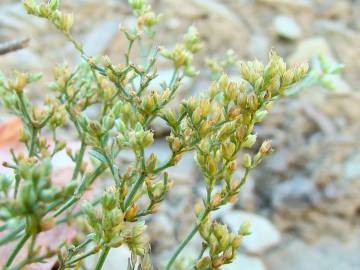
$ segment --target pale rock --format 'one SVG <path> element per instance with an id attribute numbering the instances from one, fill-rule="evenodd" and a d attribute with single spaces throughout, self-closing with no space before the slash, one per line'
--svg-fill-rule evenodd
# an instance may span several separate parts
<path id="1" fill-rule="evenodd" d="M 268 38 L 263 34 L 259 33 L 254 33 L 251 37 L 248 48 L 250 54 L 258 59 L 262 61 L 266 61 L 268 57 L 268 53 L 270 45 L 269 42 Z"/>
<path id="2" fill-rule="evenodd" d="M 159 117 L 157 117 L 151 122 L 150 127 L 154 132 L 154 136 L 157 137 L 162 137 L 166 135 L 170 134 L 171 127 L 170 129 L 169 125 L 166 122 L 166 121 Z"/>
<path id="3" fill-rule="evenodd" d="M 282 269 L 303 270 L 313 269 L 320 270 L 328 270 L 332 269 L 343 270 L 354 270 L 359 268 L 360 262 L 360 256 L 358 256 L 360 248 L 360 234 L 358 228 L 355 232 L 351 232 L 351 239 L 345 243 L 332 237 L 323 238 L 319 241 L 313 244 L 309 244 L 297 238 L 288 236 L 284 238 L 281 245 L 277 248 L 264 256 L 264 261 L 269 269 L 274 269 L 278 270 Z"/>
<path id="4" fill-rule="evenodd" d="M 169 83 L 173 75 L 174 70 L 172 69 L 164 69 L 158 71 L 157 77 L 154 78 L 150 83 L 149 87 L 154 87 L 159 88 L 160 85 L 165 82 L 168 83 Z M 189 88 L 191 85 L 192 81 L 190 78 L 186 77 L 182 79 L 180 87 L 178 91 L 179 91 L 183 89 L 189 89 Z"/>
<path id="5" fill-rule="evenodd" d="M 217 219 L 221 218 L 227 215 L 231 215 L 231 213 L 233 210 L 233 205 L 228 203 L 222 206 L 218 209 L 212 212 L 212 218 Z"/>
<path id="6" fill-rule="evenodd" d="M 209 0 L 205 1 L 201 0 L 192 0 L 195 4 L 199 5 L 201 8 L 206 9 L 209 13 L 213 14 L 217 14 L 224 18 L 228 19 L 234 22 L 240 21 L 239 20 L 236 14 L 224 4 L 216 0 Z"/>
<path id="7" fill-rule="evenodd" d="M 131 252 L 127 246 L 124 245 L 117 248 L 111 248 L 109 252 L 102 268 L 103 269 L 113 270 L 114 269 L 125 269 L 128 264 L 128 260 L 131 256 Z M 94 268 L 98 260 L 98 256 L 94 255 L 96 256 L 91 256 L 86 258 L 85 260 L 85 264 L 86 268 L 90 269 Z"/>
<path id="8" fill-rule="evenodd" d="M 247 256 L 242 254 L 238 254 L 233 262 L 229 264 L 227 264 L 221 267 L 221 270 L 241 270 L 239 269 L 246 270 L 264 270 L 266 269 L 264 264 L 260 258 L 256 257 Z"/>
<path id="9" fill-rule="evenodd" d="M 353 179 L 360 178 L 360 165 L 359 167 L 360 161 L 360 154 L 357 154 L 348 159 L 345 163 L 344 170 L 344 176 L 345 178 L 350 180 Z"/>
<path id="10" fill-rule="evenodd" d="M 166 171 L 168 172 L 170 180 L 174 180 L 174 185 L 193 183 L 196 179 L 198 174 L 195 162 L 193 158 L 193 153 L 189 152 L 183 155 L 181 160 L 174 166 L 167 169 Z M 145 155 L 147 156 L 153 153 L 157 156 L 159 164 L 165 163 L 171 156 L 171 151 L 166 141 L 164 140 L 157 140 L 150 146 L 145 150 Z"/>
<path id="11" fill-rule="evenodd" d="M 307 8 L 307 9 L 312 7 L 312 3 L 311 0 L 257 0 L 260 2 L 277 6 L 286 6 L 294 8 Z"/>
<path id="12" fill-rule="evenodd" d="M 163 250 L 168 249 L 174 246 L 176 242 L 174 228 L 174 224 L 173 220 L 171 220 L 169 216 L 163 213 L 157 213 L 153 218 L 148 224 L 149 234 L 151 237 L 152 249 L 155 253 Z"/>
<path id="13" fill-rule="evenodd" d="M 289 208 L 294 209 L 305 209 L 311 206 L 315 205 L 321 201 L 321 197 L 319 192 L 313 182 L 309 179 L 304 178 L 299 176 L 289 180 L 283 182 L 276 186 L 273 193 L 273 205 L 275 208 L 280 210 Z"/>
<path id="14" fill-rule="evenodd" d="M 3 55 L 0 58 L 0 67 L 2 70 L 9 69 L 16 69 L 24 71 L 30 71 L 34 72 L 38 70 L 41 70 L 41 63 L 43 62 L 42 59 L 29 48 L 23 48 L 25 49 L 18 50 L 14 52 Z"/>
<path id="15" fill-rule="evenodd" d="M 304 40 L 300 42 L 296 49 L 294 53 L 289 56 L 288 59 L 289 64 L 297 64 L 309 61 L 317 57 L 320 53 L 330 57 L 332 56 L 332 52 L 330 47 L 328 43 L 325 38 L 319 36 L 315 36 Z"/>
<path id="16" fill-rule="evenodd" d="M 88 55 L 92 56 L 96 56 L 104 52 L 107 48 L 112 40 L 119 31 L 119 27 L 120 19 L 114 19 L 112 20 L 104 21 L 94 26 L 88 34 L 83 38 L 84 50 Z"/>
<path id="17" fill-rule="evenodd" d="M 222 217 L 224 223 L 228 225 L 232 231 L 238 231 L 241 225 L 245 222 L 250 222 L 251 226 L 251 234 L 245 237 L 242 242 L 242 246 L 246 249 L 248 253 L 253 254 L 261 254 L 270 248 L 277 245 L 280 242 L 281 238 L 280 232 L 278 231 L 270 221 L 263 217 L 252 213 L 237 210 L 229 213 Z"/>
<path id="18" fill-rule="evenodd" d="M 43 28 L 46 24 L 44 20 L 31 16 L 27 15 L 26 12 L 21 3 L 11 4 L 5 5 L 0 8 L 0 27 L 1 31 L 10 29 L 14 30 L 19 31 L 21 30 L 24 36 L 31 34 L 32 30 L 35 30 L 39 28 Z M 17 36 L 21 33 L 17 32 Z"/>
<path id="19" fill-rule="evenodd" d="M 299 38 L 300 37 L 302 32 L 301 29 L 297 23 L 293 18 L 287 16 L 281 15 L 275 17 L 273 24 L 276 31 L 279 36 L 290 40 L 295 40 Z"/>

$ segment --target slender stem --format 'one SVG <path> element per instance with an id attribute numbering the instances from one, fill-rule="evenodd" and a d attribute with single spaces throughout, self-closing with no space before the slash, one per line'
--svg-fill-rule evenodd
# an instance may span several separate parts
<path id="1" fill-rule="evenodd" d="M 23 99 L 23 94 L 21 91 L 19 94 L 18 92 L 18 97 L 20 102 L 20 106 L 23 113 L 26 121 L 29 126 L 32 126 L 32 121 L 30 116 L 26 108 L 27 108 Z"/>
<path id="2" fill-rule="evenodd" d="M 132 203 L 133 199 L 135 196 L 138 190 L 142 185 L 144 181 L 146 175 L 145 170 L 146 170 L 145 166 L 145 157 L 144 150 L 141 150 L 140 156 L 141 160 L 141 174 L 135 183 L 135 184 L 131 190 L 129 195 L 126 199 L 124 205 L 124 209 L 126 210 Z"/>
<path id="3" fill-rule="evenodd" d="M 78 198 L 75 196 L 72 197 L 63 205 L 55 212 L 53 216 L 56 217 L 58 216 L 78 201 Z"/>
<path id="4" fill-rule="evenodd" d="M 89 251 L 80 255 L 77 257 L 69 261 L 66 265 L 70 266 L 76 262 L 77 262 L 84 259 L 85 258 L 90 256 L 96 253 L 95 249 L 93 249 Z"/>
<path id="5" fill-rule="evenodd" d="M 143 172 L 140 177 L 137 180 L 135 184 L 131 190 L 129 196 L 126 198 L 124 206 L 126 210 L 132 203 L 132 201 L 134 197 L 135 196 L 138 189 L 140 188 L 143 183 L 145 178 L 145 174 Z"/>
<path id="6" fill-rule="evenodd" d="M 77 177 L 80 170 L 81 166 L 85 151 L 86 148 L 84 135 L 81 140 L 81 144 L 79 153 L 76 159 L 76 165 L 74 171 L 73 170 L 72 180 L 75 180 Z"/>
<path id="7" fill-rule="evenodd" d="M 35 147 L 35 143 L 36 139 L 37 131 L 34 127 L 32 127 L 31 136 L 31 140 L 29 150 L 29 155 L 30 157 L 34 155 Z"/>
<path id="8" fill-rule="evenodd" d="M 20 240 L 8 258 L 5 265 L 5 269 L 9 267 L 11 267 L 10 266 L 15 258 L 19 252 L 31 235 L 28 233 L 26 233 Z"/>
<path id="9" fill-rule="evenodd" d="M 105 171 L 106 167 L 101 165 L 99 165 L 90 175 L 86 176 L 83 177 L 82 180 L 74 194 L 70 199 L 55 212 L 53 216 L 56 217 L 58 216 L 74 204 L 80 199 L 82 193 L 86 188 L 92 184 L 97 177 Z"/>
<path id="10" fill-rule="evenodd" d="M 19 270 L 24 269 L 24 266 L 30 264 L 38 262 L 42 262 L 43 260 L 48 258 L 52 256 L 53 255 L 43 255 L 41 256 L 36 256 L 31 258 L 27 258 L 20 262 L 12 268 L 9 270 Z"/>
<path id="11" fill-rule="evenodd" d="M 37 234 L 33 234 L 31 238 L 31 240 L 30 244 L 28 248 L 28 253 L 27 258 L 29 259 L 33 257 L 33 254 L 36 240 L 37 236 Z"/>
<path id="12" fill-rule="evenodd" d="M 105 247 L 102 251 L 100 255 L 99 259 L 96 265 L 95 270 L 101 270 L 102 267 L 108 254 L 110 249 L 109 247 Z"/>
<path id="13" fill-rule="evenodd" d="M 172 256 L 169 261 L 166 267 L 166 270 L 170 270 L 172 266 L 176 260 L 179 255 L 182 251 L 187 245 L 198 231 L 198 225 L 196 224 L 194 224 L 192 229 L 186 237 L 177 248 Z M 205 210 L 205 212 L 199 217 L 198 222 L 201 223 L 205 218 L 209 212 L 209 210 Z"/>
<path id="14" fill-rule="evenodd" d="M 2 245 L 10 241 L 17 236 L 17 234 L 21 232 L 25 227 L 25 225 L 23 224 L 19 226 L 12 230 L 8 233 L 0 238 L 0 245 Z"/>

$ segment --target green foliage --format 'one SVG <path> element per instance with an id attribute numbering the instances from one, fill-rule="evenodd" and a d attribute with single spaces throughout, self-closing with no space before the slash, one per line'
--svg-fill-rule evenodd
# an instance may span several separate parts
<path id="1" fill-rule="evenodd" d="M 59 1 L 50 1 L 46 4 L 39 4 L 33 0 L 24 0 L 24 6 L 28 13 L 48 20 L 54 24 L 76 48 L 85 61 L 74 70 L 66 66 L 55 66 L 54 71 L 54 81 L 49 86 L 55 97 L 46 99 L 43 106 L 35 105 L 26 95 L 27 85 L 41 78 L 37 75 L 16 72 L 13 78 L 0 77 L 1 100 L 3 105 L 23 120 L 21 140 L 27 148 L 26 154 L 13 154 L 12 162 L 3 165 L 13 170 L 13 176 L 0 176 L 0 219 L 4 222 L 0 245 L 20 239 L 3 269 L 19 269 L 25 265 L 42 261 L 57 254 L 59 269 L 78 268 L 86 257 L 101 253 L 95 269 L 101 269 L 110 249 L 125 245 L 133 252 L 127 269 L 135 269 L 137 261 L 141 270 L 152 269 L 149 253 L 149 240 L 146 234 L 146 219 L 155 213 L 172 185 L 166 172 L 169 167 L 175 166 L 186 152 L 194 152 L 196 162 L 203 176 L 207 194 L 195 209 L 197 221 L 190 233 L 179 246 L 169 260 L 166 269 L 172 269 L 179 254 L 198 231 L 204 242 L 204 247 L 193 267 L 197 269 L 220 269 L 221 265 L 230 263 L 235 257 L 242 238 L 249 233 L 249 223 L 242 224 L 237 232 L 230 232 L 227 227 L 211 220 L 211 212 L 228 203 L 234 202 L 251 169 L 255 168 L 272 150 L 270 141 L 264 141 L 253 157 L 246 150 L 254 147 L 257 138 L 253 131 L 255 125 L 263 120 L 275 100 L 285 94 L 286 90 L 304 77 L 308 68 L 307 64 L 287 68 L 282 58 L 272 51 L 269 56 L 269 63 L 264 65 L 258 61 L 240 62 L 241 81 L 233 81 L 223 71 L 224 67 L 234 61 L 231 52 L 228 60 L 215 69 L 219 74 L 206 93 L 182 101 L 178 109 L 169 109 L 167 105 L 174 97 L 184 76 L 194 77 L 198 74 L 193 64 L 193 58 L 204 46 L 195 27 L 190 27 L 183 40 L 172 49 L 160 49 L 161 55 L 173 63 L 173 74 L 169 81 L 159 86 L 150 86 L 153 79 L 157 76 L 156 65 L 159 50 L 152 42 L 147 49 L 143 65 L 132 62 L 131 55 L 133 44 L 147 38 L 152 40 L 155 34 L 154 28 L 161 17 L 154 14 L 145 0 L 128 0 L 138 23 L 133 31 L 121 28 L 129 44 L 122 63 L 116 64 L 106 56 L 96 59 L 86 55 L 81 46 L 71 35 L 74 16 L 59 11 Z M 74 154 L 69 148 L 67 152 L 74 163 L 73 175 L 64 187 L 56 187 L 51 180 L 51 165 L 53 156 L 66 147 L 66 142 L 58 139 L 57 134 L 65 125 L 74 126 L 80 143 L 80 149 Z M 74 243 L 61 245 L 56 249 L 43 253 L 36 246 L 37 234 L 69 220 L 83 233 Z M 165 163 L 160 163 L 155 154 L 145 155 L 145 149 L 154 143 L 154 135 L 149 126 L 156 117 L 161 117 L 172 130 L 167 140 L 171 154 Z M 84 203 L 79 213 L 73 207 L 100 176 L 108 172 L 112 175 L 113 185 L 105 189 L 100 198 Z M 27 256 L 13 266 L 16 255 L 30 237 L 31 241 Z M 135 159 L 128 164 L 119 163 L 119 154 L 125 150 L 131 150 Z M 100 108 L 97 117 L 90 118 L 88 112 L 89 108 Z M 239 180 L 234 176 L 234 171 L 240 167 L 244 174 Z M 93 166 L 85 166 L 85 156 L 93 157 Z M 242 154 L 242 163 L 237 165 L 237 158 Z"/>

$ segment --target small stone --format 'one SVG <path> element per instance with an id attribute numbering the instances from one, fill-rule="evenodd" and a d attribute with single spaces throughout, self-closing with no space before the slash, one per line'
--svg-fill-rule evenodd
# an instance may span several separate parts
<path id="1" fill-rule="evenodd" d="M 131 252 L 127 246 L 123 245 L 118 248 L 111 248 L 107 256 L 102 269 L 119 269 L 120 264 L 121 265 L 121 269 L 125 269 L 128 264 L 128 260 L 131 256 Z M 85 259 L 85 264 L 86 268 L 93 269 L 96 264 L 98 260 L 98 256 L 90 256 Z"/>
<path id="2" fill-rule="evenodd" d="M 151 236 L 152 250 L 153 252 L 157 253 L 164 250 L 172 248 L 176 243 L 175 235 L 174 230 L 174 224 L 172 220 L 171 220 L 169 216 L 163 213 L 157 213 L 148 225 L 149 227 L 149 235 Z"/>
<path id="3" fill-rule="evenodd" d="M 251 56 L 255 57 L 260 60 L 262 61 L 266 61 L 268 57 L 268 53 L 270 45 L 268 39 L 265 35 L 258 33 L 252 35 L 249 44 L 248 49 Z"/>
<path id="4" fill-rule="evenodd" d="M 183 155 L 180 161 L 175 165 L 166 170 L 169 175 L 169 179 L 174 181 L 174 185 L 177 185 L 193 183 L 197 178 L 197 170 L 195 162 L 193 158 L 193 153 L 190 152 Z M 158 158 L 159 164 L 163 164 L 169 159 L 171 155 L 171 151 L 168 145 L 165 140 L 161 140 L 159 139 L 153 144 L 144 151 L 147 157 L 150 153 L 154 153 Z"/>
<path id="5" fill-rule="evenodd" d="M 260 258 L 248 256 L 242 254 L 238 254 L 233 262 L 229 264 L 225 265 L 220 268 L 223 270 L 236 270 L 240 269 L 249 270 L 264 270 L 266 269 L 264 264 L 261 260 Z"/>
<path id="6" fill-rule="evenodd" d="M 290 40 L 294 40 L 298 39 L 301 35 L 302 32 L 296 21 L 292 18 L 287 16 L 280 15 L 275 17 L 273 24 L 276 31 L 279 36 Z"/>
<path id="7" fill-rule="evenodd" d="M 219 1 L 215 0 L 209 0 L 205 1 L 199 0 L 192 0 L 195 4 L 199 5 L 201 8 L 206 9 L 209 13 L 213 14 L 217 14 L 224 18 L 225 18 L 234 22 L 240 21 L 237 15 L 237 14 L 230 9 L 225 5 Z"/>
<path id="8" fill-rule="evenodd" d="M 359 178 L 360 178 L 360 165 L 359 167 L 360 161 L 360 154 L 357 154 L 348 159 L 345 164 L 344 173 L 344 177 L 350 180 L 352 179 Z"/>
<path id="9" fill-rule="evenodd" d="M 304 40 L 300 42 L 297 48 L 294 53 L 289 56 L 288 59 L 289 64 L 297 64 L 311 60 L 317 57 L 320 53 L 327 56 L 332 56 L 332 52 L 330 47 L 328 43 L 325 38 L 317 36 L 310 38 Z"/>
<path id="10" fill-rule="evenodd" d="M 309 179 L 301 177 L 296 177 L 296 178 L 280 183 L 275 189 L 273 193 L 273 206 L 277 209 L 282 210 L 290 208 L 293 209 L 305 209 L 313 205 L 315 205 L 321 201 L 321 197 L 319 192 L 316 188 L 313 182 Z"/>
<path id="11" fill-rule="evenodd" d="M 173 75 L 174 70 L 172 69 L 164 69 L 158 71 L 157 77 L 154 78 L 150 83 L 150 87 L 156 87 L 158 88 L 163 82 L 169 83 Z M 192 80 L 187 77 L 184 77 L 181 82 L 180 89 L 178 90 L 185 89 L 189 89 Z"/>
<path id="12" fill-rule="evenodd" d="M 260 2 L 277 6 L 286 6 L 296 8 L 296 9 L 301 8 L 310 8 L 312 7 L 311 2 L 311 0 L 259 0 L 259 2 Z"/>
<path id="13" fill-rule="evenodd" d="M 157 137 L 163 137 L 170 134 L 170 131 L 171 129 L 166 122 L 166 121 L 159 117 L 156 117 L 151 123 L 150 127 L 154 132 L 154 136 Z"/>
<path id="14" fill-rule="evenodd" d="M 222 218 L 225 224 L 226 224 L 230 227 L 232 231 L 238 231 L 242 223 L 246 222 L 250 222 L 251 226 L 250 228 L 251 234 L 243 238 L 242 246 L 246 249 L 248 253 L 253 254 L 261 254 L 270 248 L 276 245 L 280 242 L 281 238 L 280 232 L 278 231 L 270 221 L 263 217 L 255 214 L 242 211 L 235 210 L 228 213 L 224 216 Z"/>
<path id="15" fill-rule="evenodd" d="M 120 21 L 117 19 L 112 20 L 104 21 L 99 24 L 94 26 L 90 32 L 83 38 L 84 50 L 87 54 L 92 56 L 96 56 L 104 52 L 110 44 L 112 40 L 118 32 L 118 28 Z"/>

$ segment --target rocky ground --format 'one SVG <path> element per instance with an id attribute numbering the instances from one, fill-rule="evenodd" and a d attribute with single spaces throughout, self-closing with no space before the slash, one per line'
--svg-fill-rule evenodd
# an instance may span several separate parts
<path id="1" fill-rule="evenodd" d="M 319 269 L 354 270 L 359 268 L 360 233 L 359 226 L 360 200 L 360 94 L 359 89 L 360 75 L 360 0 L 182 0 L 152 0 L 154 9 L 164 14 L 163 22 L 159 29 L 158 45 L 172 46 L 191 23 L 197 26 L 206 44 L 206 50 L 197 59 L 198 66 L 204 68 L 203 58 L 208 55 L 220 58 L 228 48 L 233 48 L 240 59 L 258 58 L 265 61 L 269 49 L 273 47 L 291 64 L 309 60 L 312 64 L 320 51 L 333 61 L 346 64 L 342 75 L 333 78 L 335 89 L 331 91 L 319 88 L 308 89 L 276 106 L 263 126 L 257 130 L 261 138 L 272 138 L 276 151 L 252 176 L 235 207 L 225 209 L 216 214 L 218 218 L 235 227 L 243 220 L 251 220 L 254 233 L 243 242 L 242 254 L 231 269 L 272 270 L 292 269 L 296 270 Z M 65 60 L 73 66 L 80 60 L 74 49 L 47 22 L 25 15 L 18 1 L 2 0 L 0 6 L 0 42 L 27 37 L 31 38 L 29 48 L 0 57 L 0 69 L 8 73 L 12 68 L 44 72 L 46 80 L 51 78 L 51 66 Z M 134 22 L 125 0 L 79 0 L 75 1 L 63 0 L 63 7 L 76 13 L 75 36 L 85 44 L 85 51 L 91 55 L 108 54 L 119 61 L 127 42 L 118 30 L 118 24 L 128 25 Z M 178 240 L 186 233 L 193 218 L 191 209 L 199 194 L 203 193 L 200 178 L 190 154 L 170 174 L 175 181 L 175 185 L 160 213 L 150 221 L 153 250 L 159 264 Z M 196 82 L 185 82 L 183 94 L 199 92 L 206 88 L 207 74 L 205 70 Z M 164 139 L 160 135 L 153 151 L 166 158 Z M 127 250 L 115 250 L 107 269 L 117 264 L 118 259 L 127 254 Z M 199 239 L 195 239 L 189 249 L 188 254 L 200 245 Z M 165 65 L 161 71 L 159 81 L 169 75 Z M 34 98 L 42 95 L 44 89 L 36 89 L 33 94 Z M 5 122 L 8 117 L 1 109 L 0 122 Z M 154 128 L 163 134 L 164 129 L 159 122 Z"/>

